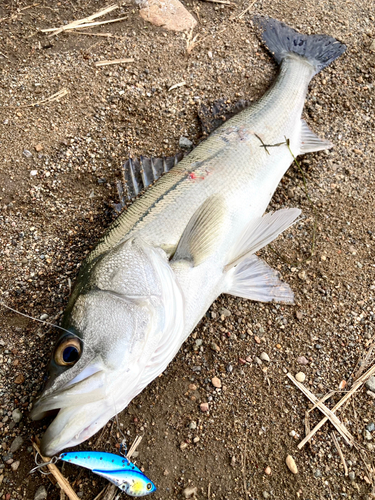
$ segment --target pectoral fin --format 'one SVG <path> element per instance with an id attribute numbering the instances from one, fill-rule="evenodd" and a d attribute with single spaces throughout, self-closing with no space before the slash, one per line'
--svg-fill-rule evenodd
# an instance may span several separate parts
<path id="1" fill-rule="evenodd" d="M 187 225 L 179 243 L 172 261 L 183 260 L 192 261 L 195 267 L 203 262 L 214 250 L 220 241 L 223 235 L 222 227 L 223 229 L 225 210 L 225 203 L 222 197 L 218 195 L 214 195 L 207 199 L 194 214 Z"/>
<path id="2" fill-rule="evenodd" d="M 300 154 L 304 154 L 306 153 L 320 151 L 329 149 L 333 147 L 333 143 L 328 140 L 322 139 L 315 134 L 309 127 L 305 121 L 306 120 L 302 120 L 301 139 Z"/>

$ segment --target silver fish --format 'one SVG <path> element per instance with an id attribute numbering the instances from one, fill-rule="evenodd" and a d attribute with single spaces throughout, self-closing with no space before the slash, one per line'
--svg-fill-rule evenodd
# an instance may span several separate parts
<path id="1" fill-rule="evenodd" d="M 263 216 L 276 187 L 296 155 L 332 148 L 332 143 L 316 136 L 301 118 L 309 82 L 313 76 L 345 52 L 345 46 L 333 38 L 323 35 L 306 36 L 273 19 L 259 17 L 254 20 L 261 32 L 263 41 L 280 65 L 280 72 L 274 84 L 258 102 L 229 120 L 152 186 L 116 219 L 83 264 L 61 325 L 66 330 L 57 341 L 50 365 L 50 379 L 42 395 L 33 408 L 32 419 L 42 418 L 48 411 L 59 409 L 58 414 L 42 438 L 43 455 L 52 455 L 67 447 L 79 444 L 94 434 L 112 417 L 124 408 L 149 383 L 163 371 L 214 300 L 222 293 L 263 301 L 293 302 L 293 294 L 289 286 L 281 282 L 276 272 L 254 254 L 293 223 L 300 213 L 299 209 L 285 209 Z"/>

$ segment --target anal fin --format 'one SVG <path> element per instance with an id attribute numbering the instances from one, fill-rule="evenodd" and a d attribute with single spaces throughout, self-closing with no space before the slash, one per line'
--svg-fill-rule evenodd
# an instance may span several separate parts
<path id="1" fill-rule="evenodd" d="M 245 259 L 237 266 L 231 269 L 229 273 L 230 284 L 229 289 L 224 293 L 256 301 L 265 302 L 269 302 L 273 301 L 285 303 L 294 303 L 294 295 L 289 285 L 283 282 L 279 278 L 279 274 L 255 255 L 251 255 Z"/>
<path id="2" fill-rule="evenodd" d="M 333 147 L 333 143 L 328 140 L 322 139 L 313 132 L 309 127 L 306 122 L 302 118 L 301 139 L 300 154 L 304 154 L 306 153 L 320 151 L 329 149 Z"/>

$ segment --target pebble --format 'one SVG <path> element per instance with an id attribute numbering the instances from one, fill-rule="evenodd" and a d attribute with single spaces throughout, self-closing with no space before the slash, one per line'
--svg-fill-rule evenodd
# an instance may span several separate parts
<path id="1" fill-rule="evenodd" d="M 363 435 L 364 437 L 367 441 L 371 441 L 372 440 L 372 436 L 370 432 L 366 429 L 363 431 Z"/>
<path id="2" fill-rule="evenodd" d="M 295 461 L 291 455 L 288 455 L 286 458 L 286 464 L 289 469 L 293 474 L 297 474 L 298 472 L 298 470 Z"/>
<path id="3" fill-rule="evenodd" d="M 301 365 L 307 365 L 308 363 L 308 361 L 305 356 L 299 356 L 297 359 L 297 363 Z"/>
<path id="4" fill-rule="evenodd" d="M 200 410 L 203 412 L 207 412 L 209 410 L 209 406 L 208 402 L 203 402 L 205 403 L 201 403 L 200 406 Z"/>
<path id="5" fill-rule="evenodd" d="M 262 361 L 269 362 L 270 362 L 270 359 L 267 353 L 263 352 L 260 354 L 260 358 Z"/>
<path id="6" fill-rule="evenodd" d="M 373 52 L 375 52 L 375 39 L 374 39 L 371 44 L 370 46 L 370 50 Z"/>
<path id="7" fill-rule="evenodd" d="M 270 475 L 271 475 L 271 469 L 268 465 L 265 469 L 265 474 Z"/>
<path id="8" fill-rule="evenodd" d="M 295 316 L 296 314 L 296 318 L 299 320 L 302 320 L 303 316 L 303 315 L 302 311 L 296 311 Z"/>
<path id="9" fill-rule="evenodd" d="M 317 469 L 314 474 L 315 477 L 318 478 L 322 477 L 322 472 L 318 469 Z"/>
<path id="10" fill-rule="evenodd" d="M 21 420 L 23 416 L 22 412 L 17 408 L 12 412 L 12 418 L 15 423 L 19 423 Z"/>
<path id="11" fill-rule="evenodd" d="M 190 487 L 186 487 L 183 491 L 183 496 L 184 494 L 185 498 L 189 498 L 196 495 L 197 493 L 197 487 L 188 486 Z"/>
<path id="12" fill-rule="evenodd" d="M 263 498 L 265 499 L 269 499 L 270 497 L 271 496 L 269 492 L 265 491 L 263 491 Z"/>
<path id="13" fill-rule="evenodd" d="M 191 430 L 195 430 L 197 427 L 197 423 L 194 421 L 192 421 L 189 426 L 189 427 Z"/>
<path id="14" fill-rule="evenodd" d="M 220 352 L 220 348 L 216 343 L 212 342 L 211 345 L 211 349 L 216 352 Z"/>
<path id="15" fill-rule="evenodd" d="M 11 467 L 13 471 L 17 471 L 19 467 L 20 463 L 20 461 L 14 461 L 11 465 Z"/>
<path id="16" fill-rule="evenodd" d="M 36 176 L 38 173 L 38 171 L 36 170 L 31 170 L 30 173 L 31 176 Z"/>
<path id="17" fill-rule="evenodd" d="M 34 146 L 34 149 L 38 152 L 42 151 L 43 149 L 43 145 L 40 143 L 38 143 L 38 144 Z"/>
<path id="18" fill-rule="evenodd" d="M 211 381 L 213 386 L 216 388 L 221 388 L 222 386 L 221 380 L 217 377 L 215 377 L 217 376 L 213 377 Z"/>
<path id="19" fill-rule="evenodd" d="M 188 150 L 192 148 L 193 146 L 193 142 L 187 138 L 183 136 L 181 136 L 179 140 L 179 147 L 183 149 Z"/>
<path id="20" fill-rule="evenodd" d="M 303 383 L 305 381 L 306 377 L 305 373 L 301 372 L 298 372 L 295 376 L 295 377 L 298 382 Z"/>
<path id="21" fill-rule="evenodd" d="M 219 313 L 225 317 L 229 317 L 231 314 L 231 313 L 228 309 L 224 308 L 221 308 L 219 312 Z"/>
<path id="22" fill-rule="evenodd" d="M 32 158 L 33 155 L 32 154 L 29 150 L 25 149 L 23 151 L 23 155 L 27 158 Z"/>
<path id="23" fill-rule="evenodd" d="M 188 446 L 188 445 L 186 442 L 182 442 L 180 445 L 180 449 L 183 450 L 185 450 Z"/>
<path id="24" fill-rule="evenodd" d="M 366 427 L 367 431 L 372 432 L 375 430 L 375 424 L 372 422 L 366 425 Z"/>
<path id="25" fill-rule="evenodd" d="M 46 500 L 47 498 L 47 492 L 45 487 L 44 486 L 40 486 L 37 490 L 34 497 L 34 500 Z"/>
<path id="26" fill-rule="evenodd" d="M 19 450 L 21 447 L 24 441 L 24 440 L 21 436 L 17 436 L 13 441 L 10 447 L 9 451 L 12 453 L 13 453 Z"/>
<path id="27" fill-rule="evenodd" d="M 367 444 L 366 442 L 366 448 L 371 452 L 373 452 L 375 448 L 375 445 L 372 443 L 368 442 Z"/>
<path id="28" fill-rule="evenodd" d="M 373 374 L 366 382 L 365 384 L 366 388 L 373 392 L 375 392 L 375 377 Z"/>
<path id="29" fill-rule="evenodd" d="M 24 376 L 22 374 L 18 374 L 14 380 L 15 383 L 18 384 L 23 384 L 25 380 Z"/>
<path id="30" fill-rule="evenodd" d="M 352 470 L 351 472 L 349 472 L 348 476 L 351 481 L 354 481 L 355 479 L 355 474 Z"/>
<path id="31" fill-rule="evenodd" d="M 262 362 L 260 358 L 259 357 L 255 357 L 254 360 L 258 365 L 262 365 Z"/>
<path id="32" fill-rule="evenodd" d="M 197 435 L 195 438 L 194 436 L 193 443 L 195 443 L 195 444 L 200 441 L 200 439 Z"/>

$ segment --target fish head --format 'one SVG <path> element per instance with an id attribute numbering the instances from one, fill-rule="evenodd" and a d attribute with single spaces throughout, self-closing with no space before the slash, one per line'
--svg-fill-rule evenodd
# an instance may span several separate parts
<path id="1" fill-rule="evenodd" d="M 84 292 L 79 294 L 63 323 L 65 330 L 56 343 L 49 366 L 50 376 L 44 391 L 31 412 L 31 419 L 41 419 L 54 409 L 59 412 L 45 434 L 41 443 L 42 453 L 50 457 L 65 448 L 77 445 L 92 436 L 111 418 L 124 408 L 149 382 L 163 370 L 175 353 L 171 353 L 171 341 L 182 327 L 183 304 L 178 285 L 165 253 L 153 248 L 138 240 L 132 240 L 125 243 L 102 259 L 92 271 Z"/>

